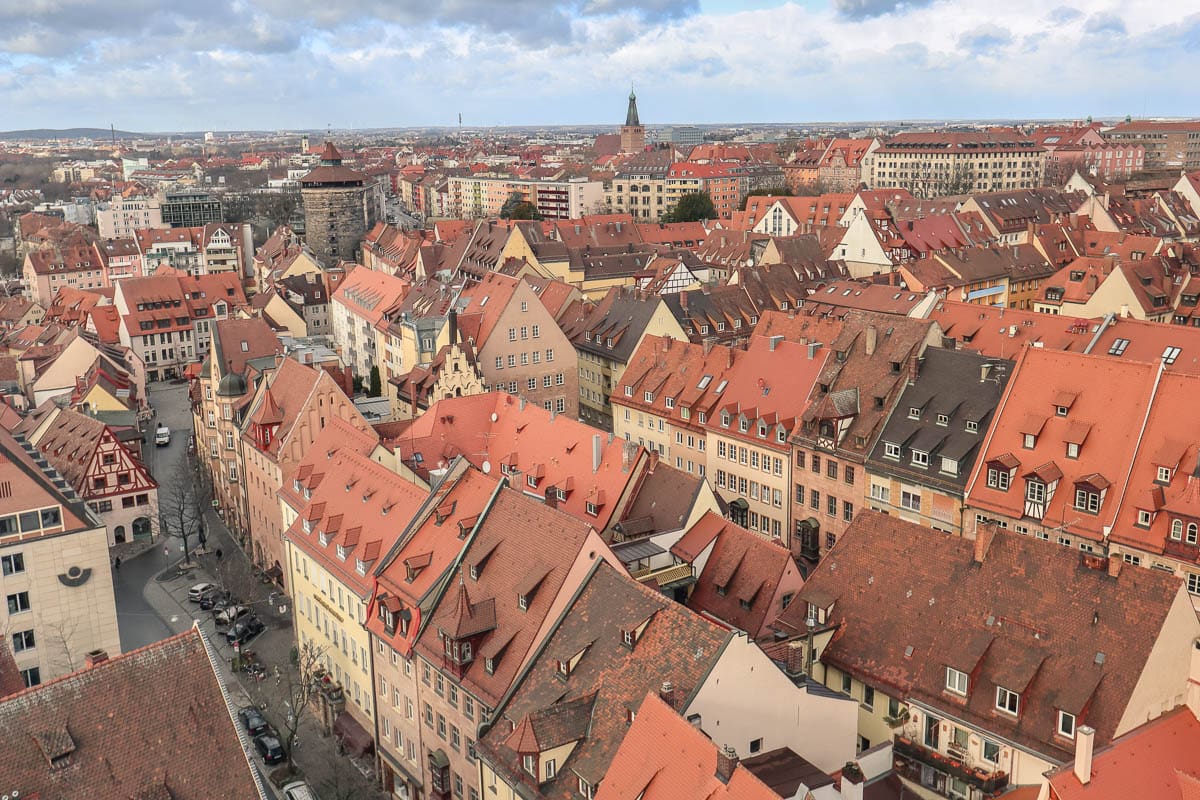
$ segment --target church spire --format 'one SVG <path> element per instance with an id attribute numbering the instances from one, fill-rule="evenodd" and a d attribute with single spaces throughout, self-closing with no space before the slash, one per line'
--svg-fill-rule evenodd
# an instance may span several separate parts
<path id="1" fill-rule="evenodd" d="M 625 127 L 640 127 L 638 112 L 636 102 L 636 96 L 631 85 L 631 91 L 628 100 L 629 100 Z"/>

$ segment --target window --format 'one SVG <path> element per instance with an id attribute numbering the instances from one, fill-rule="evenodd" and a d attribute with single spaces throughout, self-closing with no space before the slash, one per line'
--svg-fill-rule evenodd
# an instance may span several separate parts
<path id="1" fill-rule="evenodd" d="M 1080 446 L 1078 443 L 1068 442 L 1066 446 L 1066 457 L 1072 459 L 1077 459 L 1079 456 Z"/>
<path id="2" fill-rule="evenodd" d="M 843 471 L 844 483 L 853 485 L 855 481 L 855 468 L 850 465 L 845 465 Z"/>
<path id="3" fill-rule="evenodd" d="M 522 756 L 522 767 L 527 773 L 536 778 L 537 776 L 537 769 L 536 756 L 531 754 L 526 754 Z"/>
<path id="4" fill-rule="evenodd" d="M 763 744 L 762 738 L 758 738 L 751 741 L 749 745 L 749 750 L 751 754 L 755 754 L 761 752 Z"/>
<path id="5" fill-rule="evenodd" d="M 1024 434 L 1023 443 L 1024 448 L 1029 449 L 1033 449 L 1036 445 L 1036 435 L 1026 433 L 1028 434 Z"/>
<path id="6" fill-rule="evenodd" d="M 843 520 L 847 522 L 852 522 L 854 517 L 854 507 L 852 503 L 844 501 L 843 504 Z"/>
<path id="7" fill-rule="evenodd" d="M 869 709 L 873 709 L 874 703 L 874 691 L 873 687 L 864 685 L 863 698 L 863 705 Z"/>
<path id="8" fill-rule="evenodd" d="M 1085 488 L 1077 488 L 1075 498 L 1075 509 L 1094 514 L 1098 514 L 1101 504 L 1101 499 L 1100 495 Z"/>
<path id="9" fill-rule="evenodd" d="M 951 667 L 947 667 L 946 671 L 945 688 L 951 692 L 963 696 L 967 696 L 968 686 L 968 676 L 966 673 Z"/>
<path id="10" fill-rule="evenodd" d="M 987 473 L 987 486 L 998 489 L 1002 491 L 1007 491 L 1010 484 L 1011 475 L 1009 471 L 1000 469 L 993 467 L 989 467 Z"/>
<path id="11" fill-rule="evenodd" d="M 928 466 L 929 460 L 928 452 L 913 450 L 912 453 L 912 464 L 916 466 Z"/>
<path id="12" fill-rule="evenodd" d="M 1030 502 L 1040 504 L 1045 502 L 1045 491 L 1046 487 L 1044 483 L 1034 480 L 1028 480 L 1026 490 L 1026 500 Z"/>
<path id="13" fill-rule="evenodd" d="M 921 497 L 919 492 L 913 492 L 902 489 L 901 504 L 902 508 L 914 511 L 920 511 L 920 507 Z"/>
<path id="14" fill-rule="evenodd" d="M 1187 525 L 1186 543 L 1191 544 L 1197 544 L 1198 527 L 1196 522 L 1192 522 Z"/>
<path id="15" fill-rule="evenodd" d="M 1074 738 L 1076 721 L 1074 715 L 1061 710 L 1058 711 L 1057 730 L 1058 734 L 1067 738 Z"/>
<path id="16" fill-rule="evenodd" d="M 835 480 L 838 478 L 838 462 L 830 460 L 826 462 L 826 473 L 829 478 Z"/>
<path id="17" fill-rule="evenodd" d="M 7 600 L 8 612 L 10 615 L 29 611 L 31 608 L 28 591 L 8 595 Z"/>
<path id="18" fill-rule="evenodd" d="M 996 709 L 1007 713 L 1015 715 L 1019 713 L 1020 695 L 1001 686 L 997 686 L 995 705 Z"/>
<path id="19" fill-rule="evenodd" d="M 1168 467 L 1163 467 L 1159 466 L 1157 470 L 1157 481 L 1164 483 L 1169 483 L 1171 478 L 1171 469 Z"/>
<path id="20" fill-rule="evenodd" d="M 556 759 L 547 759 L 545 766 L 545 779 L 548 780 L 555 778 L 557 772 L 556 767 Z"/>
<path id="21" fill-rule="evenodd" d="M 982 743 L 981 753 L 984 760 L 994 764 L 999 762 L 1000 748 L 999 743 L 984 739 Z"/>
<path id="22" fill-rule="evenodd" d="M 885 442 L 885 457 L 898 460 L 901 454 L 901 450 L 899 445 L 889 442 Z"/>
<path id="23" fill-rule="evenodd" d="M 1139 509 L 1137 513 L 1137 525 L 1140 527 L 1150 527 L 1152 519 L 1152 514 L 1149 510 Z"/>
<path id="24" fill-rule="evenodd" d="M 1170 536 L 1172 540 L 1179 541 L 1182 539 L 1183 523 L 1181 520 L 1177 519 L 1172 521 Z"/>
<path id="25" fill-rule="evenodd" d="M 25 630 L 12 634 L 12 648 L 15 653 L 20 653 L 26 650 L 31 649 L 35 646 L 34 630 Z"/>
<path id="26" fill-rule="evenodd" d="M 1186 577 L 1186 583 L 1188 592 L 1193 595 L 1200 595 L 1200 573 L 1188 573 Z"/>
<path id="27" fill-rule="evenodd" d="M 842 692 L 850 696 L 852 689 L 852 677 L 847 673 L 842 673 Z"/>
<path id="28" fill-rule="evenodd" d="M 21 573 L 25 571 L 23 559 L 23 554 L 19 553 L 8 554 L 0 557 L 0 571 L 5 576 Z"/>
<path id="29" fill-rule="evenodd" d="M 37 667 L 33 667 L 27 669 L 21 670 L 21 675 L 26 687 L 34 686 L 40 683 L 40 669 Z"/>

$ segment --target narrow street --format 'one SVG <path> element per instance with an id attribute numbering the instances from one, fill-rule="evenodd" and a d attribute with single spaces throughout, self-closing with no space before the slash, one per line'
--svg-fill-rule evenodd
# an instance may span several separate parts
<path id="1" fill-rule="evenodd" d="M 122 649 L 126 652 L 186 630 L 198 621 L 224 666 L 219 676 L 238 705 L 262 707 L 264 716 L 280 730 L 289 710 L 286 706 L 286 669 L 293 645 L 290 599 L 277 596 L 255 578 L 252 568 L 215 510 L 206 509 L 207 553 L 193 556 L 194 567 L 184 573 L 177 567 L 184 557 L 179 539 L 160 539 L 154 547 L 125 561 L 113 572 Z M 385 797 L 374 785 L 371 763 L 359 768 L 338 752 L 337 740 L 321 731 L 312 714 L 302 717 L 294 760 L 323 800 Z M 248 644 L 268 669 L 268 677 L 257 681 L 229 667 L 235 652 L 226 641 L 224 628 L 217 628 L 212 614 L 187 600 L 187 590 L 199 581 L 226 584 L 265 624 L 267 629 Z M 186 384 L 157 383 L 150 387 L 150 398 L 157 412 L 147 435 L 145 462 L 159 482 L 166 482 L 181 465 L 188 466 L 187 439 L 191 431 L 191 414 Z M 153 430 L 161 420 L 171 429 L 171 445 L 159 448 L 153 445 Z M 255 756 L 254 762 L 264 775 L 270 772 Z M 276 666 L 283 675 L 276 678 Z"/>

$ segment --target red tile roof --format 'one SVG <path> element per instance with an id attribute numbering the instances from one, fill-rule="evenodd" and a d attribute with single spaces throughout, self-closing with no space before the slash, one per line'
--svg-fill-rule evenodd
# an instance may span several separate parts
<path id="1" fill-rule="evenodd" d="M 1144 696 L 1134 696 L 1167 625 L 1184 624 L 1188 640 L 1200 630 L 1179 577 L 1148 568 L 1105 569 L 1107 560 L 1008 531 L 988 529 L 978 542 L 952 536 L 870 510 L 861 512 L 809 577 L 799 599 L 780 617 L 780 629 L 803 636 L 809 603 L 823 611 L 835 632 L 819 658 L 892 696 L 911 700 L 1059 762 L 1071 756 L 1074 743 L 1055 735 L 1058 710 L 1076 715 L 1077 724 L 1093 726 L 1098 744 L 1112 740 L 1132 703 L 1146 703 Z M 996 687 L 1005 687 L 1021 695 L 1018 716 L 996 713 Z M 946 692 L 947 667 L 969 674 L 967 697 L 959 700 Z M 1181 689 L 1165 688 L 1164 696 L 1175 696 Z"/>
<path id="2" fill-rule="evenodd" d="M 380 322 L 386 312 L 390 307 L 404 299 L 411 285 L 407 280 L 382 272 L 365 269 L 353 269 L 333 294 L 332 299 L 348 309 L 373 326 Z"/>
<path id="3" fill-rule="evenodd" d="M 374 595 L 367 613 L 366 625 L 372 634 L 383 639 L 409 659 L 419 633 L 426 627 L 439 599 L 446 604 L 447 585 L 443 581 L 447 569 L 456 561 L 467 546 L 469 537 L 497 488 L 498 480 L 468 466 L 457 475 L 449 477 L 427 501 L 421 513 L 414 518 L 403 536 L 383 557 L 377 571 Z M 398 624 L 389 632 L 379 614 L 380 604 L 396 615 L 406 611 L 410 615 L 406 626 Z"/>
<path id="4" fill-rule="evenodd" d="M 1108 357 L 1028 348 L 1021 352 L 966 490 L 966 499 L 969 506 L 1016 520 L 1025 516 L 1026 475 L 1063 474 L 1057 488 L 1049 498 L 1040 521 L 1048 527 L 1062 525 L 1066 534 L 1096 542 L 1103 542 L 1105 526 L 1111 525 L 1125 489 L 1128 467 L 1135 454 L 1142 421 L 1146 416 L 1158 366 L 1149 363 L 1120 361 Z M 1098 514 L 1074 509 L 1077 482 L 1086 481 L 1096 489 L 1105 489 Z M 1007 491 L 987 485 L 988 465 L 1004 457 L 1017 462 Z M 1076 458 L 1067 457 L 1067 441 L 1078 437 L 1078 423 L 1090 425 Z M 1064 394 L 1076 396 L 1064 416 L 1057 412 Z M 1024 447 L 1026 434 L 1035 435 L 1033 448 Z M 1111 419 L 1125 420 L 1123 425 L 1100 424 Z M 1097 486 L 1097 474 L 1107 482 L 1107 487 Z"/>
<path id="5" fill-rule="evenodd" d="M 1114 740 L 1110 746 L 1094 750 L 1089 784 L 1082 784 L 1074 772 L 1074 761 L 1047 773 L 1052 800 L 1126 800 L 1133 797 L 1143 797 L 1149 800 L 1194 800 L 1200 792 L 1200 724 L 1195 713 L 1184 705 Z"/>
<path id="6" fill-rule="evenodd" d="M 440 400 L 414 421 L 407 431 L 391 444 L 398 449 L 404 462 L 421 475 L 447 465 L 459 454 L 489 474 L 510 474 L 513 489 L 546 498 L 554 488 L 562 491 L 566 498 L 554 500 L 560 509 L 604 531 L 627 491 L 643 468 L 647 453 L 640 447 L 610 437 L 585 424 L 497 391 L 481 395 Z M 593 453 L 599 446 L 599 468 L 593 471 Z M 595 514 L 588 513 L 589 506 L 595 506 Z"/>
<path id="7" fill-rule="evenodd" d="M 20 792 L 21 797 L 51 800 L 62 797 L 149 798 L 171 797 L 175 800 L 206 800 L 213 797 L 256 798 L 263 795 L 217 672 L 216 655 L 208 649 L 197 626 L 188 631 L 55 680 L 0 699 L 0 736 L 6 744 L 0 755 L 0 773 L 7 791 Z M 147 703 L 161 710 L 170 709 L 171 713 L 147 713 Z"/>
<path id="8" fill-rule="evenodd" d="M 422 631 L 416 647 L 428 659 L 447 667 L 441 630 L 455 638 L 471 640 L 476 658 L 461 668 L 460 684 L 494 708 L 507 693 L 532 648 L 539 642 L 539 633 L 571 569 L 578 560 L 599 557 L 604 544 L 589 536 L 592 527 L 569 515 L 511 491 L 501 491 L 484 510 L 478 502 L 464 504 L 463 512 L 480 513 L 477 532 L 470 540 L 459 572 L 432 613 L 429 625 Z M 475 473 L 485 487 L 494 488 L 495 483 Z M 585 554 L 582 549 L 589 540 L 596 550 Z M 494 668 L 489 674 L 485 660 L 491 658 Z M 524 596 L 527 608 L 520 608 L 519 597 Z M 457 525 L 452 529 L 457 543 L 459 530 Z"/>
<path id="9" fill-rule="evenodd" d="M 955 347 L 979 352 L 985 355 L 1004 358 L 1013 358 L 1027 345 L 1040 348 L 1083 352 L 1088 346 L 1099 327 L 1099 321 L 1069 316 L 1051 315 L 1030 311 L 952 301 L 944 301 L 937 304 L 928 317 L 939 324 L 945 336 L 956 340 Z"/>
<path id="10" fill-rule="evenodd" d="M 779 800 L 779 796 L 744 766 L 737 765 L 726 781 L 717 777 L 718 748 L 701 730 L 690 724 L 652 692 L 642 702 L 636 718 L 625 735 L 595 796 L 595 800 Z"/>
<path id="11" fill-rule="evenodd" d="M 696 521 L 671 549 L 672 555 L 693 564 L 700 554 L 712 547 L 687 603 L 692 610 L 711 615 L 747 633 L 753 640 L 765 634 L 782 608 L 776 602 L 777 591 L 785 582 L 793 590 L 799 589 L 803 581 L 789 550 L 723 518 L 711 510 Z"/>

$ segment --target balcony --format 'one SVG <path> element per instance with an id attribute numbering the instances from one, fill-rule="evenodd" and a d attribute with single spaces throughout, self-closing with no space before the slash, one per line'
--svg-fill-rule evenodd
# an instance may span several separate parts
<path id="1" fill-rule="evenodd" d="M 923 746 L 908 738 L 897 736 L 894 743 L 895 768 L 900 775 L 914 782 L 948 796 L 948 783 L 943 777 L 939 780 L 938 773 L 962 780 L 984 795 L 990 796 L 998 794 L 1006 788 L 1009 782 L 1009 776 L 1003 772 L 971 766 L 965 757 L 948 755 Z M 924 767 L 932 768 L 934 772 L 932 776 Z"/>
<path id="2" fill-rule="evenodd" d="M 645 584 L 653 583 L 660 591 L 690 584 L 695 582 L 693 566 L 687 562 L 662 568 L 648 568 L 632 573 L 632 577 L 639 582 Z"/>

